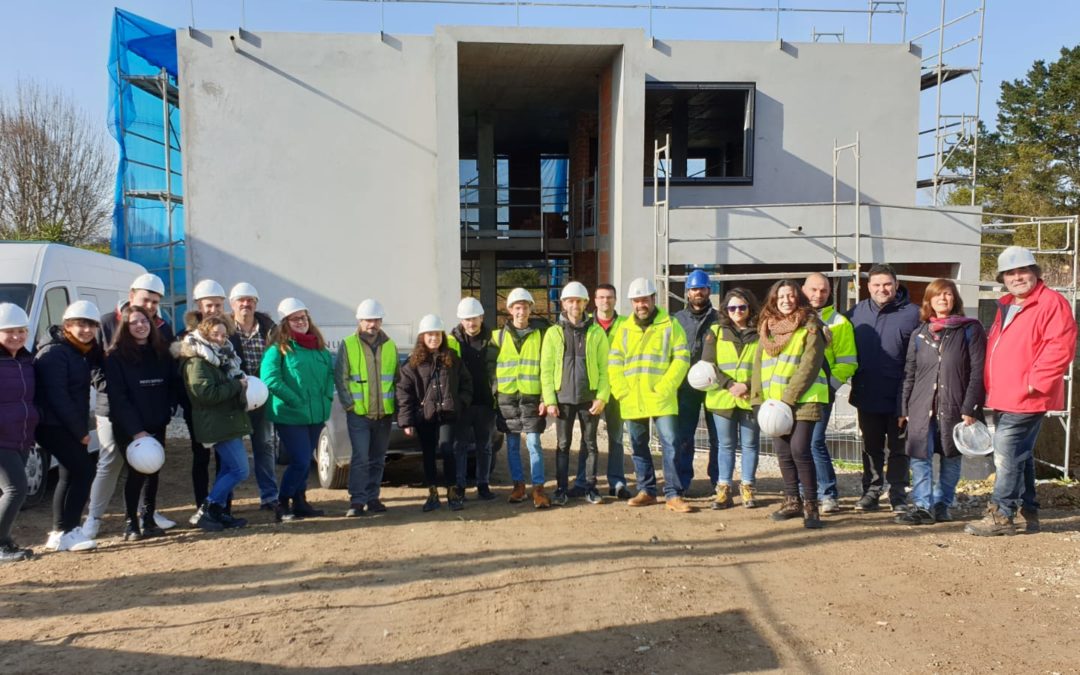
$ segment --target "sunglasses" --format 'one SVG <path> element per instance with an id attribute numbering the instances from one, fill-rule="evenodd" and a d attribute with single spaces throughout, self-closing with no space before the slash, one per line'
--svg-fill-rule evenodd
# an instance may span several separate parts
<path id="1" fill-rule="evenodd" d="M 749 307 L 747 304 L 743 304 L 739 305 L 730 305 L 726 308 L 728 312 L 744 312 L 748 311 Z"/>

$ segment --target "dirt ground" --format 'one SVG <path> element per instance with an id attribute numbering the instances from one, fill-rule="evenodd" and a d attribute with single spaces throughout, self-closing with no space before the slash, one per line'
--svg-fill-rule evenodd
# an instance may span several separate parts
<path id="1" fill-rule="evenodd" d="M 776 475 L 759 478 L 764 508 L 712 511 L 700 486 L 696 513 L 676 516 L 659 506 L 636 510 L 610 500 L 596 506 L 580 501 L 546 511 L 506 503 L 505 460 L 500 454 L 496 502 L 477 502 L 471 489 L 465 511 L 422 514 L 419 463 L 405 459 L 389 468 L 383 496 L 391 510 L 382 516 L 346 520 L 347 492 L 312 489 L 308 496 L 333 517 L 279 525 L 258 509 L 253 478 L 241 487 L 236 512 L 252 520 L 249 528 L 215 535 L 179 528 L 164 538 L 129 544 L 122 541 L 121 494 L 117 492 L 95 553 L 46 553 L 40 549 L 50 522 L 47 504 L 22 512 L 16 527 L 16 539 L 40 550 L 36 560 L 0 568 L 0 672 L 385 672 L 556 673 L 903 672 L 1080 673 L 1080 512 L 1068 508 L 1046 509 L 1042 534 L 985 539 L 963 535 L 963 520 L 975 517 L 977 506 L 961 511 L 958 522 L 916 528 L 893 525 L 889 513 L 859 514 L 852 511 L 858 476 L 841 477 L 844 512 L 827 518 L 825 530 L 806 531 L 799 521 L 775 524 L 766 518 L 778 501 L 781 483 Z M 179 522 L 191 515 L 186 443 L 174 441 L 163 477 L 162 510 Z M 547 450 L 549 486 L 554 476 L 553 450 Z"/>

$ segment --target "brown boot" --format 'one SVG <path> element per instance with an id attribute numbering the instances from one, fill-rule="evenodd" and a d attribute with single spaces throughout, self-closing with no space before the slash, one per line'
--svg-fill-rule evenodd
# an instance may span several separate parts
<path id="1" fill-rule="evenodd" d="M 977 536 L 988 536 L 1011 535 L 1015 534 L 1016 530 L 1013 518 L 1005 515 L 996 504 L 990 503 L 988 507 L 984 518 L 974 523 L 968 523 L 965 527 L 965 533 Z"/>
<path id="2" fill-rule="evenodd" d="M 689 513 L 693 511 L 693 508 L 680 495 L 665 499 L 665 505 L 667 510 L 677 513 Z"/>
<path id="3" fill-rule="evenodd" d="M 786 496 L 782 505 L 777 511 L 770 515 L 770 518 L 775 521 L 782 521 L 803 516 L 803 507 L 801 499 L 797 497 Z"/>
<path id="4" fill-rule="evenodd" d="M 524 482 L 520 481 L 515 481 L 513 484 L 513 488 L 511 493 L 508 498 L 508 503 L 520 503 L 524 501 L 526 497 L 526 487 Z"/>
<path id="5" fill-rule="evenodd" d="M 657 498 L 654 496 L 649 494 L 643 490 L 641 490 L 627 502 L 629 506 L 636 507 L 650 506 L 658 503 Z"/>
<path id="6" fill-rule="evenodd" d="M 808 501 L 803 503 L 803 511 L 804 527 L 807 529 L 820 529 L 823 525 L 820 519 L 819 509 L 819 505 L 818 501 Z"/>
<path id="7" fill-rule="evenodd" d="M 544 493 L 544 489 L 542 485 L 534 485 L 532 492 L 532 497 L 534 508 L 541 509 L 549 508 L 551 504 L 550 498 Z"/>

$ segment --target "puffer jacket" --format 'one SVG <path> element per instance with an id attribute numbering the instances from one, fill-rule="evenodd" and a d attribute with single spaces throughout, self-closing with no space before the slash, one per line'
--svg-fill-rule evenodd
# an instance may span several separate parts
<path id="1" fill-rule="evenodd" d="M 542 433 L 546 426 L 546 418 L 539 413 L 542 396 L 522 393 L 507 394 L 495 391 L 496 414 L 496 426 L 499 431 L 505 433 Z M 518 347 L 531 332 L 538 331 L 545 333 L 552 324 L 542 317 L 531 317 L 528 326 L 529 330 L 524 336 L 518 337 L 508 321 L 504 326 L 502 339 L 513 339 Z M 500 348 L 493 336 L 488 347 L 488 372 L 495 375 L 497 359 Z M 492 380 L 492 390 L 498 389 L 493 375 Z"/>
<path id="2" fill-rule="evenodd" d="M 398 426 L 402 428 L 413 427 L 422 422 L 451 422 L 456 420 L 461 413 L 472 402 L 473 382 L 468 370 L 464 367 L 460 358 L 443 343 L 435 359 L 430 357 L 417 365 L 407 362 L 400 368 L 400 378 L 397 384 L 396 393 L 398 412 Z M 449 369 L 442 363 L 443 354 L 449 354 L 451 361 Z"/>
<path id="3" fill-rule="evenodd" d="M 0 349 L 0 451 L 12 450 L 22 452 L 28 451 L 34 444 L 35 432 L 39 419 L 39 414 L 35 402 L 35 374 L 32 355 L 23 347 L 14 357 L 5 349 Z"/>
<path id="4" fill-rule="evenodd" d="M 907 288 L 900 286 L 894 299 L 880 308 L 871 298 L 861 301 L 846 315 L 854 327 L 858 367 L 851 381 L 850 403 L 862 412 L 898 415 L 909 338 L 920 323 L 918 307 L 910 302 Z"/>
<path id="5" fill-rule="evenodd" d="M 90 401 L 90 390 L 92 382 L 92 371 L 100 368 L 102 357 L 101 349 L 96 343 L 86 355 L 82 354 L 67 339 L 61 326 L 52 326 L 49 330 L 49 340 L 35 353 L 34 364 L 36 379 L 36 398 L 41 414 L 40 426 L 61 427 L 77 439 L 85 438 L 89 433 Z"/>
<path id="6" fill-rule="evenodd" d="M 269 419 L 277 424 L 296 425 L 324 424 L 329 418 L 334 397 L 333 358 L 326 349 L 307 349 L 292 341 L 289 349 L 284 355 L 276 345 L 272 345 L 265 350 L 259 374 L 271 393 L 267 406 Z"/>
<path id="7" fill-rule="evenodd" d="M 195 441 L 204 445 L 209 445 L 250 435 L 252 430 L 242 386 L 237 378 L 230 376 L 227 370 L 208 361 L 190 343 L 179 341 L 173 344 L 173 353 L 179 360 L 186 392 L 190 404 Z"/>

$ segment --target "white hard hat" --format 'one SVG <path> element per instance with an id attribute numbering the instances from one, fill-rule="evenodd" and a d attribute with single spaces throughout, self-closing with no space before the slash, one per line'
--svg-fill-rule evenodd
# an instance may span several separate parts
<path id="1" fill-rule="evenodd" d="M 480 301 L 473 297 L 464 297 L 459 303 L 457 307 L 457 318 L 464 319 L 483 316 L 485 313 L 484 309 Z"/>
<path id="2" fill-rule="evenodd" d="M 385 315 L 384 309 L 380 302 L 370 298 L 362 301 L 358 306 L 356 312 L 356 320 L 369 320 L 384 319 Z"/>
<path id="3" fill-rule="evenodd" d="M 657 294 L 656 286 L 652 280 L 644 277 L 638 277 L 631 281 L 627 295 L 629 299 L 641 298 Z"/>
<path id="4" fill-rule="evenodd" d="M 576 298 L 588 301 L 589 297 L 586 287 L 581 283 L 577 281 L 570 281 L 562 290 L 560 299 L 564 300 L 570 298 Z"/>
<path id="5" fill-rule="evenodd" d="M 506 306 L 509 307 L 518 302 L 527 302 L 531 305 L 534 305 L 534 300 L 531 294 L 527 289 L 518 287 L 514 289 L 507 295 Z"/>
<path id="6" fill-rule="evenodd" d="M 957 448 L 963 455 L 975 457 L 985 456 L 993 452 L 992 437 L 986 425 L 980 421 L 976 421 L 969 426 L 962 421 L 953 426 L 953 440 Z"/>
<path id="7" fill-rule="evenodd" d="M 700 391 L 710 391 L 718 388 L 716 367 L 712 363 L 702 360 L 693 365 L 690 369 L 687 376 L 687 380 L 691 387 Z"/>
<path id="8" fill-rule="evenodd" d="M 85 300 L 80 300 L 70 304 L 65 310 L 62 316 L 63 320 L 82 319 L 89 320 L 98 323 L 101 321 L 101 314 L 97 306 L 92 302 Z"/>
<path id="9" fill-rule="evenodd" d="M 0 303 L 0 330 L 25 327 L 29 327 L 29 318 L 22 308 L 12 303 Z"/>
<path id="10" fill-rule="evenodd" d="M 431 332 L 441 332 L 445 331 L 443 321 L 437 315 L 429 314 L 421 318 L 418 327 L 417 333 L 420 334 Z"/>
<path id="11" fill-rule="evenodd" d="M 794 420 L 791 408 L 780 400 L 768 399 L 761 406 L 757 415 L 760 431 L 769 437 L 778 437 L 786 435 L 791 432 L 794 426 Z"/>
<path id="12" fill-rule="evenodd" d="M 269 397 L 269 392 L 265 383 L 257 377 L 249 375 L 245 377 L 247 385 L 246 390 L 247 410 L 252 411 L 264 405 Z"/>
<path id="13" fill-rule="evenodd" d="M 129 465 L 138 472 L 144 474 L 153 474 L 161 469 L 165 461 L 165 452 L 163 447 L 157 439 L 151 436 L 147 436 L 135 440 L 127 446 L 126 454 Z"/>
<path id="14" fill-rule="evenodd" d="M 307 310 L 306 305 L 298 299 L 290 297 L 282 300 L 278 305 L 277 310 L 279 321 L 284 319 L 294 313 Z"/>
<path id="15" fill-rule="evenodd" d="M 135 278 L 130 287 L 130 290 L 146 290 L 157 294 L 161 296 L 165 296 L 165 288 L 162 279 L 156 275 L 151 273 L 146 273 Z"/>
<path id="16" fill-rule="evenodd" d="M 1028 267 L 1038 265 L 1031 251 L 1021 246 L 1010 246 L 1001 253 L 998 258 L 998 265 L 997 270 L 999 273 L 1014 269 Z"/>
<path id="17" fill-rule="evenodd" d="M 245 297 L 251 297 L 259 301 L 259 295 L 257 290 L 252 284 L 245 282 L 240 282 L 233 286 L 229 293 L 229 300 L 236 300 Z"/>
<path id="18" fill-rule="evenodd" d="M 225 298 L 226 294 L 224 288 L 217 282 L 213 280 L 208 279 L 198 282 L 194 288 L 193 295 L 194 300 L 217 297 Z"/>

